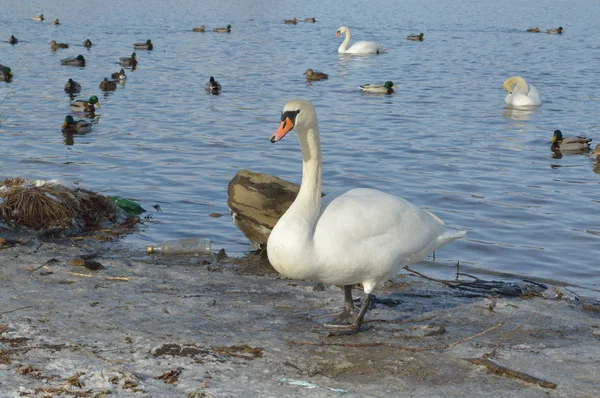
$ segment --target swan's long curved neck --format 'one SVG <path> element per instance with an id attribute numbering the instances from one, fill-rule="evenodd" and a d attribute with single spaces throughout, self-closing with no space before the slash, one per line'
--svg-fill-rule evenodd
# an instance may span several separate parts
<path id="1" fill-rule="evenodd" d="M 345 34 L 345 38 L 344 40 L 338 49 L 338 53 L 342 53 L 346 52 L 348 45 L 351 39 L 351 34 L 349 30 L 346 30 Z"/>
<path id="2" fill-rule="evenodd" d="M 322 181 L 322 159 L 318 126 L 310 127 L 307 132 L 298 134 L 299 140 L 301 146 L 303 161 L 302 180 L 300 190 L 295 200 L 286 213 L 292 213 L 297 220 L 302 220 L 310 234 L 309 240 L 314 232 L 313 230 L 320 212 L 321 203 Z"/>

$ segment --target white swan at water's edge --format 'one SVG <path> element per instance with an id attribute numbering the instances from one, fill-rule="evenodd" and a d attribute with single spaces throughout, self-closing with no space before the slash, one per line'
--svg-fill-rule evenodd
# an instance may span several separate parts
<path id="1" fill-rule="evenodd" d="M 394 276 L 405 266 L 420 261 L 433 251 L 465 235 L 466 231 L 448 231 L 438 217 L 419 208 L 402 198 L 373 189 L 357 188 L 338 194 L 329 194 L 321 199 L 322 179 L 322 162 L 319 130 L 315 108 L 310 102 L 302 100 L 291 100 L 284 107 L 279 128 L 270 138 L 272 143 L 279 141 L 292 129 L 296 130 L 300 143 L 303 161 L 301 187 L 295 201 L 278 221 L 268 238 L 267 249 L 269 261 L 278 272 L 290 278 L 312 280 L 328 284 L 345 285 L 345 308 L 342 314 L 354 318 L 352 324 L 339 326 L 340 330 L 332 334 L 349 334 L 358 332 L 368 307 L 371 295 L 376 286 Z M 355 318 L 351 292 L 352 284 L 363 284 L 364 292 L 361 298 L 361 310 Z"/>
<path id="2" fill-rule="evenodd" d="M 345 33 L 346 35 L 344 40 L 338 49 L 338 53 L 349 54 L 378 54 L 386 52 L 388 49 L 374 42 L 362 41 L 355 42 L 349 49 L 348 44 L 351 39 L 351 32 L 347 27 L 343 26 L 338 29 L 336 34 L 336 38 Z"/>
<path id="3" fill-rule="evenodd" d="M 541 104 L 541 99 L 537 90 L 533 85 L 529 84 L 520 76 L 511 76 L 503 81 L 503 89 L 508 92 L 505 98 L 504 103 L 514 106 L 536 106 Z"/>

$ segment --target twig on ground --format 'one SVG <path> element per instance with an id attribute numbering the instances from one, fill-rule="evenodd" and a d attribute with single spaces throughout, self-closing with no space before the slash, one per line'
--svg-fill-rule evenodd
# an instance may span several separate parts
<path id="1" fill-rule="evenodd" d="M 499 346 L 513 334 L 522 327 L 530 321 L 537 312 L 538 311 L 534 311 L 526 320 L 517 327 L 504 336 L 496 346 L 488 353 L 484 353 L 481 357 L 484 359 L 491 357 L 495 354 L 495 352 Z"/>
<path id="2" fill-rule="evenodd" d="M 457 285 L 456 284 L 441 280 L 436 279 L 425 275 L 412 269 L 405 265 L 404 270 L 405 270 L 411 273 L 415 274 L 428 280 L 434 281 L 448 286 L 454 287 Z"/>
<path id="3" fill-rule="evenodd" d="M 14 309 L 2 312 L 0 312 L 0 315 L 2 315 L 18 311 L 24 309 L 29 308 L 34 306 L 32 305 L 26 305 L 28 306 L 21 307 Z"/>
<path id="4" fill-rule="evenodd" d="M 557 386 L 557 384 L 543 380 L 527 374 L 518 371 L 512 370 L 503 366 L 497 364 L 487 359 L 475 358 L 468 359 L 468 361 L 474 364 L 484 366 L 491 372 L 499 375 L 503 375 L 521 380 L 530 383 L 536 384 L 544 388 L 555 389 Z"/>
<path id="5" fill-rule="evenodd" d="M 130 279 L 126 277 L 115 277 L 105 276 L 101 276 L 86 274 L 71 272 L 67 273 L 75 276 L 90 277 L 119 281 L 129 281 Z"/>

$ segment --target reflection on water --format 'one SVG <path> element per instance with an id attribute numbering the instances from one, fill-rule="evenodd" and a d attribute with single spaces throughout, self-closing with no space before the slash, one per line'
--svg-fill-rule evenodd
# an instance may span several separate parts
<path id="1" fill-rule="evenodd" d="M 503 112 L 503 115 L 508 118 L 519 121 L 526 121 L 531 120 L 535 112 L 538 110 L 539 106 L 530 106 L 528 107 L 506 107 Z"/>

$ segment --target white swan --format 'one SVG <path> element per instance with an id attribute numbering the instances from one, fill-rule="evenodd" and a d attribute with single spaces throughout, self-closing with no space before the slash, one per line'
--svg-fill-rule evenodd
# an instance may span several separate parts
<path id="1" fill-rule="evenodd" d="M 515 106 L 526 106 L 541 105 L 541 99 L 537 90 L 534 86 L 527 83 L 524 79 L 519 76 L 512 76 L 503 81 L 503 89 L 508 92 L 505 98 L 504 103 Z"/>
<path id="2" fill-rule="evenodd" d="M 342 34 L 347 34 L 343 42 L 338 49 L 338 53 L 349 54 L 379 54 L 387 51 L 388 49 L 374 42 L 362 41 L 355 42 L 349 49 L 348 44 L 351 39 L 351 32 L 347 27 L 343 26 L 337 30 L 336 37 L 337 38 Z"/>
<path id="3" fill-rule="evenodd" d="M 287 103 L 284 107 L 279 128 L 269 139 L 274 143 L 280 140 L 292 129 L 297 130 L 302 152 L 303 164 L 301 188 L 294 202 L 276 224 L 269 237 L 267 247 L 269 261 L 278 272 L 290 278 L 313 280 L 328 284 L 345 285 L 345 309 L 342 314 L 354 314 L 351 291 L 352 285 L 362 283 L 364 290 L 361 300 L 362 308 L 351 325 L 345 325 L 340 332 L 334 334 L 349 334 L 358 332 L 376 285 L 387 280 L 400 271 L 403 267 L 421 260 L 429 253 L 465 235 L 464 231 L 452 232 L 445 229 L 444 224 L 438 217 L 413 205 L 404 199 L 374 189 L 358 188 L 339 194 L 328 194 L 321 200 L 321 177 L 322 163 L 319 131 L 315 109 L 309 101 L 294 100 Z"/>

